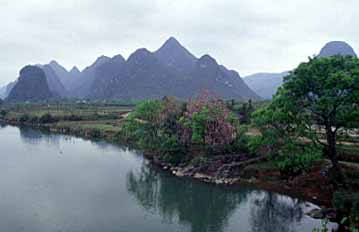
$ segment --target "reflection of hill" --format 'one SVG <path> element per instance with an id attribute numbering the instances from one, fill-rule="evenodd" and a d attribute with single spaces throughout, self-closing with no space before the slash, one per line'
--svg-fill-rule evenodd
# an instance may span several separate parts
<path id="1" fill-rule="evenodd" d="M 211 185 L 175 178 L 164 173 L 159 172 L 148 166 L 144 165 L 139 173 L 135 173 L 131 172 L 128 176 L 128 191 L 133 194 L 141 205 L 148 211 L 157 211 L 164 218 L 169 221 L 178 219 L 181 224 L 189 225 L 192 230 L 196 232 L 215 231 L 223 231 L 231 215 L 241 202 L 246 201 L 248 190 L 237 191 L 229 190 L 224 191 L 221 188 Z"/>

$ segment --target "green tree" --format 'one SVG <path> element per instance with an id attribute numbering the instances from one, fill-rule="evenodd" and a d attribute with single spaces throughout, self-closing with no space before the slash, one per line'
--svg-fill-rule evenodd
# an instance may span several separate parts
<path id="1" fill-rule="evenodd" d="M 291 74 L 284 78 L 284 84 L 278 91 L 273 100 L 266 108 L 255 113 L 256 118 L 256 122 L 264 128 L 269 128 L 277 131 L 276 135 L 282 138 L 281 141 L 289 140 L 287 138 L 295 138 L 296 142 L 300 138 L 306 137 L 311 139 L 314 143 L 324 146 L 326 154 L 330 159 L 335 170 L 339 170 L 338 165 L 336 146 L 337 132 L 341 129 L 347 129 L 356 126 L 359 120 L 359 61 L 357 58 L 348 56 L 335 56 L 323 58 L 310 58 L 308 62 L 300 64 Z"/>

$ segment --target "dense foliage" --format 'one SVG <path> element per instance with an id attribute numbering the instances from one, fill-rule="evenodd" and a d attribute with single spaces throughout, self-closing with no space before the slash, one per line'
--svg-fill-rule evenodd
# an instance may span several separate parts
<path id="1" fill-rule="evenodd" d="M 323 146 L 325 150 L 325 154 L 332 162 L 334 168 L 338 170 L 338 165 L 336 147 L 336 138 L 338 130 L 343 128 L 347 129 L 352 127 L 358 122 L 359 116 L 359 59 L 352 57 L 334 56 L 325 58 L 311 58 L 309 62 L 300 64 L 291 74 L 284 78 L 284 84 L 278 91 L 271 103 L 266 107 L 256 112 L 254 116 L 256 124 L 261 128 L 264 138 L 264 142 L 273 149 L 274 153 L 280 154 L 280 151 L 286 150 L 287 144 L 293 144 L 317 147 Z"/>
<path id="2" fill-rule="evenodd" d="M 239 135 L 238 131 L 239 123 L 238 118 L 227 108 L 226 103 L 205 93 L 196 99 L 186 103 L 182 102 L 170 97 L 166 97 L 162 100 L 150 100 L 140 103 L 132 114 L 128 118 L 122 127 L 121 134 L 126 140 L 134 143 L 143 149 L 155 151 L 161 154 L 161 157 L 171 162 L 177 163 L 185 159 L 190 159 L 189 155 L 196 149 L 196 154 L 203 154 L 207 152 L 208 148 L 212 148 L 216 147 L 217 153 L 224 153 L 229 151 L 224 148 L 234 143 Z"/>

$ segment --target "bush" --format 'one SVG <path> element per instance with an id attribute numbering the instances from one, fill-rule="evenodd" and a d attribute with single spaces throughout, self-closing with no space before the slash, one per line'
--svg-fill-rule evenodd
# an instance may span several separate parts
<path id="1" fill-rule="evenodd" d="M 280 170 L 282 174 L 291 176 L 299 174 L 303 172 L 303 171 L 307 171 L 312 167 L 313 163 L 321 158 L 321 152 L 320 150 L 310 146 L 302 146 L 297 144 L 287 143 L 279 153 L 274 159 L 276 165 Z"/>
<path id="2" fill-rule="evenodd" d="M 73 114 L 69 115 L 65 115 L 63 118 L 63 120 L 68 121 L 80 121 L 84 119 L 81 117 L 81 116 Z"/>
<path id="3" fill-rule="evenodd" d="M 91 137 L 92 138 L 100 138 L 101 136 L 101 131 L 98 129 L 92 129 L 87 132 L 87 136 Z"/>
<path id="4" fill-rule="evenodd" d="M 182 162 L 186 157 L 186 150 L 182 143 L 180 141 L 178 137 L 174 135 L 163 135 L 161 139 L 160 152 L 162 156 L 162 160 L 176 165 Z"/>
<path id="5" fill-rule="evenodd" d="M 333 195 L 333 206 L 338 210 L 342 212 L 347 215 L 350 215 L 355 217 L 359 216 L 359 194 L 354 192 L 346 192 L 336 191 Z"/>
<path id="6" fill-rule="evenodd" d="M 24 114 L 20 116 L 19 121 L 21 123 L 29 122 L 30 118 L 30 116 L 28 114 Z"/>
<path id="7" fill-rule="evenodd" d="M 39 123 L 43 124 L 52 123 L 58 122 L 58 119 L 52 116 L 51 114 L 47 113 L 43 115 L 39 118 Z"/>
<path id="8" fill-rule="evenodd" d="M 1 110 L 0 113 L 1 117 L 3 117 L 4 118 L 7 114 L 8 112 L 5 110 Z"/>

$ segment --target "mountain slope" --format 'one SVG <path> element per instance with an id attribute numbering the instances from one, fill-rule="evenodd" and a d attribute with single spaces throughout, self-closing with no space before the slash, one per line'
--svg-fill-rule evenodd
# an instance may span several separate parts
<path id="1" fill-rule="evenodd" d="M 243 78 L 246 84 L 256 93 L 260 96 L 265 99 L 271 99 L 272 97 L 276 92 L 278 88 L 282 85 L 283 81 L 283 77 L 289 74 L 289 72 L 284 72 L 280 73 L 258 73 L 251 75 L 247 76 Z"/>
<path id="2" fill-rule="evenodd" d="M 67 85 L 69 77 L 68 71 L 56 61 L 52 60 L 48 65 L 51 67 L 58 77 L 58 78 L 66 89 L 67 89 L 68 85 Z"/>
<path id="3" fill-rule="evenodd" d="M 251 90 L 248 87 L 243 81 L 237 72 L 228 70 L 223 66 L 219 65 L 215 59 L 208 55 L 204 55 L 197 61 L 194 68 L 190 74 L 191 79 L 182 81 L 183 86 L 180 93 L 178 93 L 179 96 L 185 98 L 191 98 L 197 95 L 201 92 L 207 90 L 213 94 L 226 99 L 233 99 L 244 100 L 253 99 L 257 100 L 258 96 Z"/>
<path id="4" fill-rule="evenodd" d="M 159 98 L 170 94 L 173 90 L 176 81 L 179 77 L 176 72 L 170 69 L 156 58 L 154 54 L 145 49 L 139 49 L 131 55 L 126 62 L 120 63 L 110 76 L 108 71 L 106 71 L 107 75 L 99 75 L 93 85 L 95 95 L 90 94 L 90 98 L 111 99 L 136 99 Z M 106 92 L 106 95 L 97 95 L 101 92 Z M 104 69 L 104 65 L 100 67 Z"/>
<path id="5" fill-rule="evenodd" d="M 49 100 L 57 96 L 51 93 L 50 89 L 47 82 L 45 73 L 40 67 L 28 65 L 21 69 L 19 77 L 15 85 L 12 89 L 9 95 L 6 100 L 11 102 L 26 101 L 32 101 L 32 102 Z"/>
<path id="6" fill-rule="evenodd" d="M 189 70 L 191 70 L 194 66 L 197 60 L 197 58 L 193 55 L 174 38 L 175 37 L 170 37 L 158 50 L 154 52 L 154 55 L 163 63 L 167 66 L 171 67 L 184 74 L 187 74 Z"/>
<path id="7" fill-rule="evenodd" d="M 7 85 L 3 85 L 5 86 L 0 87 L 0 99 L 5 99 L 6 97 L 6 93 Z"/>
<path id="8" fill-rule="evenodd" d="M 59 79 L 59 78 L 53 69 L 50 65 L 43 65 L 45 66 L 41 66 L 42 69 L 45 73 L 46 79 L 51 92 L 56 96 L 65 97 L 67 96 L 66 90 L 65 88 Z"/>
<path id="9" fill-rule="evenodd" d="M 104 64 L 110 61 L 112 59 L 111 58 L 104 56 L 99 56 L 93 64 L 85 68 L 72 83 L 68 88 L 69 94 L 73 97 L 84 98 L 89 95 L 90 91 L 91 91 L 91 87 L 96 77 L 96 72 L 99 67 Z"/>

